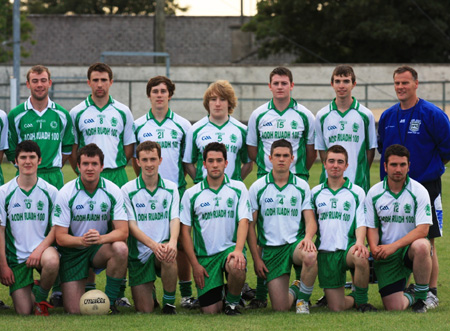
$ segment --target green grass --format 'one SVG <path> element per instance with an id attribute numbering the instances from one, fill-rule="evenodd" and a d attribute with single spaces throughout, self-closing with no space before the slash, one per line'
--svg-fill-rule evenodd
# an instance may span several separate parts
<path id="1" fill-rule="evenodd" d="M 219 330 L 224 329 L 247 330 L 264 330 L 299 329 L 303 327 L 314 330 L 325 329 L 348 329 L 352 330 L 371 329 L 415 330 L 432 329 L 447 329 L 450 324 L 450 311 L 448 303 L 450 299 L 450 253 L 444 248 L 449 246 L 450 240 L 445 236 L 436 241 L 440 260 L 439 290 L 440 306 L 426 314 L 418 315 L 410 311 L 402 312 L 389 312 L 367 313 L 363 315 L 354 311 L 339 313 L 332 313 L 325 309 L 314 309 L 309 316 L 297 316 L 293 311 L 285 313 L 275 313 L 268 309 L 249 311 L 244 311 L 243 316 L 232 318 L 223 315 L 213 316 L 205 316 L 196 311 L 190 311 L 178 308 L 178 316 L 162 316 L 159 311 L 149 315 L 137 315 L 133 309 L 122 309 L 122 314 L 118 316 L 67 316 L 61 308 L 51 310 L 51 316 L 47 318 L 37 317 L 21 317 L 16 315 L 13 309 L 6 311 L 0 311 L 0 330 L 58 329 L 63 328 L 70 330 L 102 329 L 129 330 L 168 329 L 178 328 L 188 330 Z M 443 204 L 445 212 L 449 213 L 450 191 L 450 175 L 443 175 Z M 370 285 L 369 292 L 369 301 L 381 310 L 382 304 L 378 292 L 377 285 Z M 253 263 L 249 254 L 249 262 L 247 280 L 252 287 L 256 287 L 256 278 L 253 271 Z M 317 184 L 321 168 L 319 164 L 314 164 L 311 173 L 311 187 Z M 6 182 L 14 177 L 15 171 L 9 164 L 2 164 Z M 10 305 L 12 304 L 8 289 L 0 284 L 0 298 Z M 372 169 L 372 184 L 378 181 L 379 164 L 375 163 Z M 66 181 L 73 179 L 75 176 L 69 167 L 65 166 L 63 170 Z M 104 290 L 104 272 L 96 278 L 98 288 Z M 311 300 L 316 301 L 322 294 L 321 289 L 316 285 Z M 162 296 L 162 286 L 159 278 L 156 283 L 159 300 Z M 249 186 L 256 178 L 255 170 L 245 182 Z M 129 178 L 135 177 L 131 167 L 127 167 Z M 131 299 L 130 289 L 127 288 L 126 296 Z M 177 293 L 177 305 L 179 306 L 179 293 Z"/>

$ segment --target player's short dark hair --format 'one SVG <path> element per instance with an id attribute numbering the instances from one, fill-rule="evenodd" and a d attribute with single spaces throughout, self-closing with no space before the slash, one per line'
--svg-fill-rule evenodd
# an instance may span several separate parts
<path id="1" fill-rule="evenodd" d="M 224 80 L 218 80 L 215 82 L 210 84 L 204 94 L 203 101 L 204 108 L 210 113 L 209 102 L 213 96 L 217 96 L 226 99 L 228 102 L 228 114 L 233 114 L 234 109 L 237 105 L 237 98 L 234 90 L 232 86 L 228 81 Z"/>
<path id="2" fill-rule="evenodd" d="M 30 81 L 30 74 L 32 73 L 41 74 L 44 72 L 46 72 L 48 74 L 48 78 L 49 80 L 51 79 L 51 75 L 49 69 L 46 67 L 42 65 L 36 65 L 32 67 L 28 70 L 26 77 L 28 82 Z"/>
<path id="3" fill-rule="evenodd" d="M 103 167 L 104 161 L 104 154 L 100 148 L 94 143 L 90 143 L 90 144 L 84 146 L 78 150 L 77 155 L 77 164 L 80 165 L 81 158 L 82 154 L 88 157 L 92 157 L 99 156 L 100 162 L 100 163 Z"/>
<path id="4" fill-rule="evenodd" d="M 270 74 L 269 79 L 269 83 L 271 83 L 274 75 L 284 76 L 288 76 L 290 83 L 294 82 L 293 81 L 293 77 L 292 73 L 288 68 L 281 66 L 279 67 L 274 68 Z"/>
<path id="5" fill-rule="evenodd" d="M 390 156 L 394 155 L 395 156 L 403 157 L 407 157 L 407 161 L 409 162 L 410 158 L 410 153 L 408 149 L 405 146 L 397 144 L 395 144 L 386 148 L 384 155 L 384 159 L 386 164 L 388 164 L 388 160 Z"/>
<path id="6" fill-rule="evenodd" d="M 418 79 L 418 74 L 416 70 L 411 67 L 407 65 L 402 65 L 395 70 L 393 74 L 393 77 L 394 79 L 396 74 L 401 74 L 406 72 L 410 72 L 414 81 L 417 81 Z"/>
<path id="7" fill-rule="evenodd" d="M 159 158 L 161 158 L 161 147 L 159 143 L 152 141 L 144 141 L 137 146 L 136 151 L 136 158 L 139 159 L 139 155 L 141 151 L 152 151 L 156 149 L 157 153 Z"/>
<path id="8" fill-rule="evenodd" d="M 95 71 L 100 72 L 107 72 L 110 80 L 113 80 L 113 74 L 112 70 L 107 64 L 98 62 L 93 64 L 88 68 L 87 77 L 89 81 L 92 73 L 93 72 Z"/>
<path id="9" fill-rule="evenodd" d="M 163 83 L 167 86 L 168 94 L 169 92 L 169 97 L 172 97 L 174 93 L 175 89 L 175 83 L 174 83 L 168 78 L 164 76 L 155 76 L 148 81 L 146 89 L 147 97 L 150 97 L 151 91 L 152 88 L 159 85 L 159 84 Z"/>
<path id="10" fill-rule="evenodd" d="M 39 146 L 36 142 L 29 140 L 25 140 L 21 142 L 16 146 L 15 155 L 15 159 L 17 160 L 21 152 L 35 152 L 40 160 L 41 156 L 41 151 Z"/>
<path id="11" fill-rule="evenodd" d="M 331 83 L 334 83 L 334 76 L 351 76 L 352 83 L 355 83 L 356 79 L 356 77 L 354 71 L 352 67 L 348 65 L 338 65 L 334 70 L 331 77 Z"/>
<path id="12" fill-rule="evenodd" d="M 328 158 L 329 153 L 342 154 L 344 153 L 346 165 L 348 162 L 348 153 L 345 148 L 340 145 L 334 145 L 329 148 L 328 148 L 326 152 L 326 155 L 325 162 Z"/>
<path id="13" fill-rule="evenodd" d="M 272 156 L 275 149 L 276 148 L 281 147 L 285 147 L 289 148 L 291 156 L 292 154 L 293 156 L 293 151 L 292 144 L 288 141 L 285 139 L 281 139 L 273 142 L 271 146 L 270 155 Z"/>
<path id="14" fill-rule="evenodd" d="M 224 160 L 227 160 L 227 151 L 225 145 L 221 143 L 215 142 L 211 142 L 213 143 L 209 143 L 205 148 L 203 152 L 203 161 L 206 161 L 208 152 L 213 151 L 217 152 L 221 152 L 223 154 Z"/>

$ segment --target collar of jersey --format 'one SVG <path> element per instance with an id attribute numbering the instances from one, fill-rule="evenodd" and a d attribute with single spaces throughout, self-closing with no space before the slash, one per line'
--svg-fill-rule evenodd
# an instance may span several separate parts
<path id="1" fill-rule="evenodd" d="M 160 175 L 158 173 L 158 180 L 157 185 L 154 191 L 149 191 L 151 190 L 147 189 L 146 185 L 142 177 L 142 175 L 141 173 L 137 179 L 136 177 L 137 188 L 140 189 L 145 189 L 152 197 L 158 189 L 158 187 L 165 188 L 164 183 Z"/>
<path id="2" fill-rule="evenodd" d="M 95 103 L 92 98 L 92 94 L 90 94 L 86 100 L 87 107 L 88 106 L 94 106 L 97 110 L 102 111 L 106 109 L 109 105 L 114 103 L 114 101 L 112 97 L 110 95 L 107 103 L 103 108 L 99 108 Z"/>
<path id="3" fill-rule="evenodd" d="M 273 175 L 273 169 L 266 177 L 266 184 L 272 183 L 279 191 L 282 191 L 287 185 L 291 184 L 295 184 L 295 180 L 294 176 L 292 172 L 289 173 L 289 177 L 287 182 L 284 186 L 280 188 L 275 182 Z"/>
<path id="4" fill-rule="evenodd" d="M 404 184 L 400 192 L 398 193 L 397 194 L 391 191 L 388 185 L 388 176 L 386 175 L 383 181 L 383 185 L 384 189 L 390 193 L 394 198 L 398 199 L 401 195 L 409 183 L 410 182 L 410 178 L 408 174 L 406 177 L 406 179 Z"/>
<path id="5" fill-rule="evenodd" d="M 37 185 L 38 181 L 39 181 L 39 177 L 38 177 L 36 182 L 34 186 L 28 191 L 26 191 L 21 188 L 20 187 L 17 182 L 17 180 L 18 176 L 14 179 L 16 179 L 16 184 L 17 186 L 27 197 L 30 196 L 33 191 Z"/>
<path id="6" fill-rule="evenodd" d="M 277 113 L 282 114 L 287 111 L 287 110 L 292 108 L 293 110 L 297 105 L 297 101 L 292 98 L 290 98 L 290 102 L 287 108 L 282 111 L 281 111 L 277 109 L 276 108 L 273 101 L 273 98 L 272 98 L 269 103 L 268 108 L 270 110 L 275 110 Z"/>
<path id="7" fill-rule="evenodd" d="M 359 108 L 359 102 L 353 97 L 352 96 L 353 101 L 351 105 L 350 104 L 350 108 L 343 112 L 341 112 L 339 111 L 335 101 L 336 101 L 336 98 L 334 98 L 330 105 L 330 110 L 335 110 L 341 117 L 345 117 L 347 113 L 353 109 L 358 110 Z"/>
<path id="8" fill-rule="evenodd" d="M 105 182 L 103 178 L 101 176 L 100 178 L 96 189 L 92 194 L 87 191 L 84 186 L 80 177 L 78 177 L 75 184 L 78 191 L 79 190 L 83 190 L 88 196 L 92 198 L 95 194 L 97 190 L 97 189 L 106 187 L 105 186 Z"/>
<path id="9" fill-rule="evenodd" d="M 324 182 L 322 188 L 326 188 L 334 195 L 335 195 L 343 189 L 350 189 L 352 185 L 352 184 L 348 178 L 346 177 L 344 177 L 345 181 L 341 188 L 340 188 L 336 190 L 332 190 L 328 185 L 328 181 Z"/>
<path id="10" fill-rule="evenodd" d="M 159 126 L 161 126 L 166 120 L 167 119 L 172 119 L 173 117 L 173 113 L 169 107 L 167 114 L 166 112 L 166 114 L 165 118 L 160 122 L 157 121 L 152 113 L 152 108 L 150 108 L 149 113 L 148 111 L 146 118 L 148 122 L 148 120 L 152 120 Z"/>
<path id="11" fill-rule="evenodd" d="M 25 104 L 25 108 L 28 110 L 33 110 L 38 111 L 34 109 L 31 102 L 31 98 L 30 96 Z M 56 108 L 55 105 L 55 103 L 49 98 L 48 97 L 48 102 L 47 109 L 52 109 Z"/>
<path id="12" fill-rule="evenodd" d="M 210 116 L 211 115 L 206 116 L 208 117 L 208 120 L 210 124 L 217 128 L 221 130 L 223 128 L 227 125 L 230 119 L 230 115 L 228 115 L 228 118 L 226 122 L 220 126 L 219 126 L 216 124 L 212 122 L 211 123 Z"/>
<path id="13" fill-rule="evenodd" d="M 209 187 L 209 185 L 207 181 L 207 178 L 203 179 L 203 180 L 201 183 L 201 190 L 209 189 L 210 190 L 216 194 L 220 191 L 222 187 L 230 182 L 230 181 L 227 175 L 225 173 L 224 175 L 224 179 L 220 187 L 216 190 L 213 189 Z"/>

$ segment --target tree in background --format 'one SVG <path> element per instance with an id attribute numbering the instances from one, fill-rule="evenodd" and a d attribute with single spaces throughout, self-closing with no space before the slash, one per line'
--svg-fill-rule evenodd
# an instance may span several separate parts
<path id="1" fill-rule="evenodd" d="M 11 59 L 13 54 L 13 20 L 12 22 L 13 4 L 8 0 L 0 0 L 0 63 L 5 62 Z M 31 39 L 31 32 L 33 31 L 33 27 L 31 23 L 26 19 L 26 13 L 21 10 L 21 42 L 30 41 L 34 43 Z M 22 57 L 26 57 L 30 55 L 22 47 L 21 52 Z"/>
<path id="2" fill-rule="evenodd" d="M 264 58 L 271 54 L 290 53 L 297 55 L 297 62 L 372 63 L 401 63 L 418 62 L 437 63 L 448 62 L 450 58 L 450 1 L 432 0 L 408 0 L 404 1 L 386 0 L 262 0 L 258 2 L 258 13 L 242 29 L 255 32 L 259 47 L 259 56 Z"/>
<path id="3" fill-rule="evenodd" d="M 77 14 L 123 14 L 146 15 L 155 12 L 156 1 L 140 0 L 28 0 L 28 8 L 30 13 L 35 14 L 66 14 L 70 13 Z M 188 7 L 181 7 L 177 2 L 177 0 L 165 0 L 165 9 L 166 15 L 174 15 L 178 12 L 184 12 L 188 10 Z"/>

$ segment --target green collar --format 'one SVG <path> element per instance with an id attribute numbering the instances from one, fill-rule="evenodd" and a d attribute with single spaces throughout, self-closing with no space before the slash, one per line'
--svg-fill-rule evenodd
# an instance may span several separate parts
<path id="1" fill-rule="evenodd" d="M 92 98 L 92 94 L 90 94 L 87 99 L 86 102 L 88 106 L 93 106 L 99 110 L 100 111 L 102 111 L 108 107 L 109 105 L 114 103 L 114 101 L 112 97 L 110 95 L 107 103 L 103 108 L 99 108 L 95 103 Z"/>
<path id="2" fill-rule="evenodd" d="M 276 108 L 273 101 L 273 98 L 272 98 L 269 103 L 268 108 L 270 110 L 274 110 L 278 112 L 279 113 L 283 113 L 287 110 L 292 108 L 293 110 L 296 105 L 297 107 L 297 102 L 292 98 L 290 98 L 290 102 L 287 108 L 281 111 Z"/>
<path id="3" fill-rule="evenodd" d="M 215 193 L 216 194 L 220 191 L 222 187 L 230 182 L 230 181 L 227 175 L 225 174 L 224 173 L 224 178 L 222 183 L 220 187 L 216 190 L 213 189 L 209 187 L 208 180 L 207 182 L 207 177 L 202 180 L 201 185 L 201 189 L 202 191 L 208 189 Z"/>

